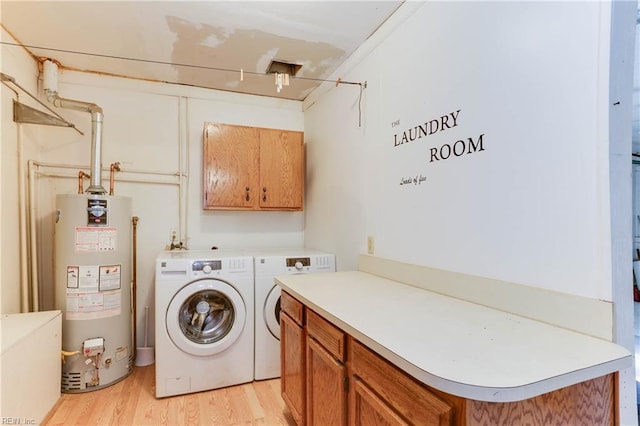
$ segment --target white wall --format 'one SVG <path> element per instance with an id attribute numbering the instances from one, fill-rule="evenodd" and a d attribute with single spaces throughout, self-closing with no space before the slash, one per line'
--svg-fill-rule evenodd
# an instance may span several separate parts
<path id="1" fill-rule="evenodd" d="M 351 86 L 327 87 L 327 93 L 305 100 L 305 130 L 310 163 L 315 165 L 307 187 L 306 245 L 339 253 L 338 269 L 357 269 L 356 253 L 367 253 L 367 236 L 375 237 L 375 255 L 416 264 L 614 302 L 614 340 L 631 350 L 632 303 L 631 298 L 630 143 L 631 116 L 629 72 L 635 2 L 408 2 L 333 76 L 349 81 L 366 81 L 361 128 L 357 128 L 358 95 Z M 396 146 L 396 135 L 449 113 L 457 113 L 457 126 Z M 621 424 L 634 424 L 637 420 L 633 369 L 621 371 L 619 389 Z M 483 134 L 483 148 L 442 161 L 431 161 L 431 150 L 473 138 L 476 144 Z M 421 184 L 400 185 L 401 179 L 426 178 Z"/>
<path id="2" fill-rule="evenodd" d="M 428 2 L 405 20 L 367 56 L 342 77 L 346 80 L 369 82 L 364 97 L 363 128 L 357 128 L 358 92 L 344 85 L 329 92 L 305 111 L 305 128 L 310 162 L 305 243 L 310 246 L 342 252 L 340 269 L 353 269 L 357 252 L 366 252 L 366 236 L 374 236 L 376 255 L 412 263 L 611 301 L 608 210 L 607 115 L 609 5 L 589 2 Z M 403 132 L 459 110 L 455 127 L 395 147 Z M 475 144 L 483 134 L 483 150 L 439 161 L 431 161 L 431 150 L 472 138 Z M 402 179 L 423 175 L 427 179 L 419 185 L 399 185 Z"/>
<path id="3" fill-rule="evenodd" d="M 0 247 L 0 313 L 21 313 L 20 294 L 20 261 L 21 257 L 20 246 L 20 209 L 19 195 L 20 181 L 25 177 L 19 175 L 18 158 L 20 149 L 29 150 L 29 141 L 34 129 L 13 122 L 13 100 L 18 99 L 21 103 L 32 106 L 36 103 L 14 85 L 9 85 L 18 91 L 18 95 L 2 84 L 0 90 L 2 99 L 0 109 L 1 130 L 0 167 L 0 194 L 0 239 L 3 243 Z M 35 94 L 36 90 L 37 64 L 22 48 L 3 44 L 0 48 L 1 71 L 14 79 L 21 86 Z M 1 41 L 9 43 L 15 43 L 14 39 L 0 27 Z"/>

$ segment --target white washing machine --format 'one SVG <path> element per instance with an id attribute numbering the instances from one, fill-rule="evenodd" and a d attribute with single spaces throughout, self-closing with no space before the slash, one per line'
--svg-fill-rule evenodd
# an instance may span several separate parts
<path id="1" fill-rule="evenodd" d="M 279 249 L 254 253 L 255 285 L 255 354 L 254 379 L 259 380 L 281 377 L 280 354 L 280 326 L 279 322 L 280 310 L 280 288 L 274 283 L 274 277 L 278 275 L 335 272 L 335 255 L 308 249 L 301 249 L 285 250 Z"/>
<path id="2" fill-rule="evenodd" d="M 240 254 L 206 251 L 167 251 L 158 255 L 156 264 L 155 308 L 156 316 L 155 328 L 156 344 L 155 368 L 156 372 L 156 398 L 219 388 L 252 381 L 254 348 L 253 257 Z"/>

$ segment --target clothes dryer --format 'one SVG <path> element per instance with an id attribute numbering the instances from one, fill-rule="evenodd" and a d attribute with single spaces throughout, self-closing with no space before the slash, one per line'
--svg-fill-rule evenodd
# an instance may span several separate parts
<path id="1" fill-rule="evenodd" d="M 254 376 L 255 380 L 260 380 L 280 377 L 281 373 L 280 356 L 280 287 L 275 284 L 274 277 L 279 275 L 335 272 L 335 255 L 310 249 L 279 249 L 254 253 L 255 287 L 255 355 Z"/>
<path id="2" fill-rule="evenodd" d="M 165 251 L 158 256 L 156 262 L 155 309 L 156 363 L 156 398 L 219 388 L 252 381 L 254 348 L 253 257 L 239 254 L 204 251 Z"/>

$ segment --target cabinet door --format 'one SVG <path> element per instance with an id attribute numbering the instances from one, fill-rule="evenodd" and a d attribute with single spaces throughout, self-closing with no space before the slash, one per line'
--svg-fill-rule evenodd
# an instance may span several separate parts
<path id="1" fill-rule="evenodd" d="M 270 129 L 260 129 L 260 187 L 259 204 L 261 208 L 301 210 L 303 205 L 304 158 L 303 145 L 303 134 L 299 132 Z"/>
<path id="2" fill-rule="evenodd" d="M 409 425 L 394 410 L 383 401 L 359 379 L 354 378 L 350 385 L 350 418 L 349 422 L 350 426 L 374 426 Z"/>
<path id="3" fill-rule="evenodd" d="M 204 133 L 203 162 L 204 188 L 204 208 L 250 209 L 258 206 L 258 197 L 260 193 L 259 183 L 259 132 L 257 128 L 219 124 L 206 123 Z"/>
<path id="4" fill-rule="evenodd" d="M 346 413 L 346 392 L 345 388 L 346 374 L 346 367 L 338 361 L 323 347 L 313 338 L 307 337 L 307 424 L 321 426 L 346 425 L 347 418 Z"/>
<path id="5" fill-rule="evenodd" d="M 306 378 L 305 369 L 306 365 L 305 360 L 305 336 L 303 328 L 295 323 L 290 317 L 282 311 L 280 317 L 281 339 L 281 390 L 283 399 L 289 408 L 294 419 L 298 425 L 303 425 L 305 418 L 305 382 Z"/>
<path id="6" fill-rule="evenodd" d="M 305 325 L 304 316 L 305 312 L 304 305 L 299 301 L 294 298 L 284 290 L 281 293 L 280 304 L 281 302 L 281 311 L 285 313 L 296 323 L 301 326 Z"/>
<path id="7" fill-rule="evenodd" d="M 409 424 L 435 426 L 442 426 L 456 424 L 463 424 L 462 419 L 456 416 L 455 404 L 444 399 L 442 395 L 430 390 L 351 337 L 348 344 L 348 359 L 350 364 L 352 380 L 361 380 L 368 388 L 372 390 L 381 402 L 377 407 L 384 405 L 392 407 L 394 413 Z M 367 408 L 362 413 L 370 413 L 375 410 L 380 414 L 384 411 Z M 352 424 L 363 424 L 364 419 L 359 420 L 355 419 Z M 352 403 L 358 399 L 351 397 Z M 457 396 L 456 400 L 462 401 Z M 370 403 L 372 407 L 377 405 Z M 458 413 L 461 417 L 463 413 Z"/>
<path id="8" fill-rule="evenodd" d="M 345 348 L 346 334 L 341 330 L 333 325 L 309 308 L 305 308 L 307 335 L 316 341 L 337 360 L 344 364 L 346 352 Z"/>

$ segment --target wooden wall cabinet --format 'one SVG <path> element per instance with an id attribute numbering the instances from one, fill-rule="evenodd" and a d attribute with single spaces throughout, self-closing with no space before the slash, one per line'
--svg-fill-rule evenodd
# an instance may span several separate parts
<path id="1" fill-rule="evenodd" d="M 303 138 L 302 132 L 211 123 L 205 123 L 203 139 L 203 185 L 203 209 L 250 210 L 303 210 L 304 159 Z"/>
<path id="2" fill-rule="evenodd" d="M 540 426 L 584 424 L 615 425 L 615 374 L 610 374 L 521 401 L 498 403 L 472 400 L 446 393 L 421 383 L 353 338 L 283 291 L 281 301 L 282 395 L 298 425 L 348 425 L 352 426 L 415 425 L 435 426 L 454 425 L 466 426 L 523 424 Z"/>

